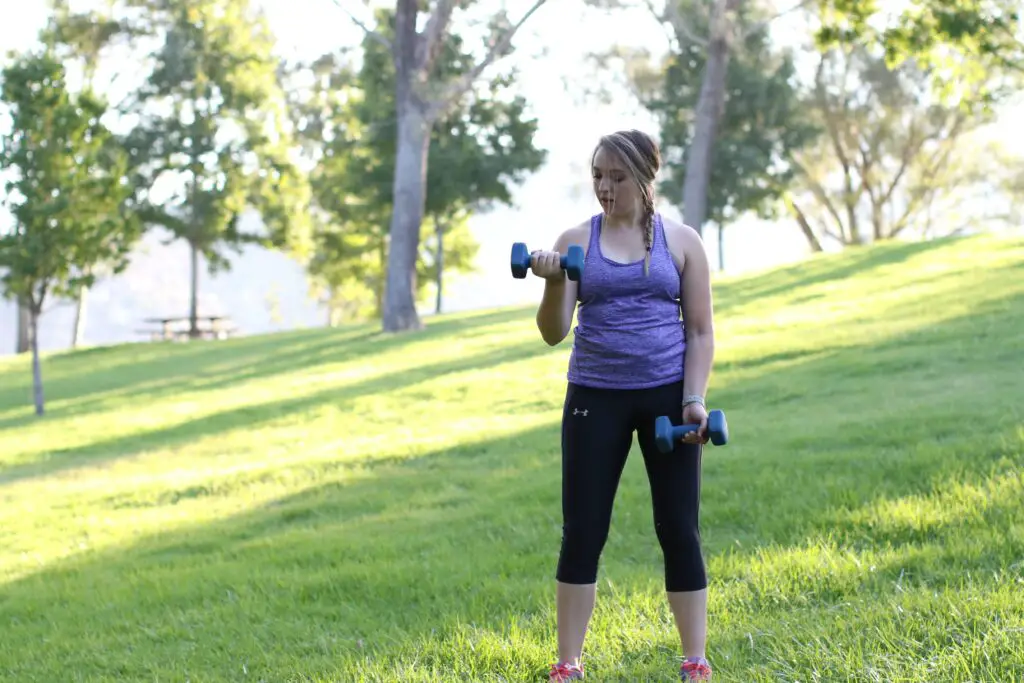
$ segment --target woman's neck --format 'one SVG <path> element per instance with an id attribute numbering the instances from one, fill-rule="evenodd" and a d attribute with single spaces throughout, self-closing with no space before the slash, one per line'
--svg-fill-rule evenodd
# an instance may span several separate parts
<path id="1" fill-rule="evenodd" d="M 628 214 L 623 216 L 612 216 L 604 215 L 602 221 L 603 226 L 610 229 L 625 231 L 632 230 L 642 230 L 643 215 L 642 211 L 637 211 L 632 214 Z"/>

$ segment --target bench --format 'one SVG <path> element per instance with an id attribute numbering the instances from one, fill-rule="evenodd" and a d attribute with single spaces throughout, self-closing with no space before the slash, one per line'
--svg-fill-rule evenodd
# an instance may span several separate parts
<path id="1" fill-rule="evenodd" d="M 187 341 L 194 338 L 223 340 L 231 337 L 238 333 L 238 328 L 232 322 L 228 316 L 220 315 L 197 315 L 195 335 L 190 332 L 190 316 L 182 316 L 145 318 L 144 322 L 158 327 L 154 328 L 136 330 L 137 334 L 146 335 L 153 341 Z"/>

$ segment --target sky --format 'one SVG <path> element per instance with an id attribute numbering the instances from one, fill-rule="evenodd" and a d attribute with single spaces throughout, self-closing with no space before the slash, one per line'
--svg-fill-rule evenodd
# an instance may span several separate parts
<path id="1" fill-rule="evenodd" d="M 514 280 L 509 273 L 508 258 L 512 242 L 522 241 L 532 248 L 549 247 L 561 231 L 600 210 L 591 193 L 587 163 L 595 142 L 604 133 L 623 128 L 640 128 L 657 135 L 655 121 L 628 96 L 600 104 L 581 97 L 585 87 L 612 83 L 616 74 L 596 74 L 585 58 L 586 52 L 621 44 L 646 47 L 656 54 L 668 47 L 666 30 L 644 9 L 607 13 L 588 11 L 581 16 L 582 0 L 550 0 L 529 19 L 515 39 L 516 52 L 502 64 L 513 63 L 521 72 L 520 85 L 541 125 L 535 143 L 549 151 L 548 164 L 515 191 L 515 205 L 475 216 L 469 225 L 480 245 L 477 273 L 450 279 L 446 284 L 446 311 L 535 302 L 543 289 L 540 279 Z M 306 59 L 361 41 L 362 31 L 348 18 L 342 6 L 369 20 L 369 11 L 362 0 L 256 0 L 265 10 L 278 41 L 278 52 L 291 59 Z M 806 241 L 791 221 L 772 223 L 746 218 L 726 229 L 726 264 L 730 272 L 757 270 L 801 258 L 808 253 Z M 0 51 L 29 47 L 46 18 L 45 1 L 31 0 L 6 6 L 0 25 Z M 711 265 L 717 265 L 717 232 L 712 228 L 704 232 Z M 509 2 L 511 18 L 516 21 L 529 2 Z M 786 19 L 774 27 L 779 35 L 794 34 Z M 679 213 L 663 200 L 658 207 L 667 215 L 679 219 Z M 481 0 L 477 7 L 488 10 L 502 6 L 498 0 Z M 180 259 L 182 271 L 188 262 Z"/>

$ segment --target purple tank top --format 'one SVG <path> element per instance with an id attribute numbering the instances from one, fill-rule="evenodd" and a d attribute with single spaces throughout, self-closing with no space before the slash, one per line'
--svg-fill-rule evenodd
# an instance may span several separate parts
<path id="1" fill-rule="evenodd" d="M 577 320 L 567 377 L 571 383 L 599 388 L 640 389 L 668 384 L 682 379 L 685 339 L 680 310 L 680 276 L 667 245 L 661 215 L 655 213 L 653 241 L 648 274 L 644 275 L 644 259 L 625 265 L 606 258 L 600 250 L 601 214 L 592 217 L 590 238 L 581 279 L 579 283 Z"/>

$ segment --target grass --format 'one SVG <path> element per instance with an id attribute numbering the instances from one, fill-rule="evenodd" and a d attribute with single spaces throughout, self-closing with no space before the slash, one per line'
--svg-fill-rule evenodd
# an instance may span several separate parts
<path id="1" fill-rule="evenodd" d="M 560 535 L 559 422 L 569 342 L 549 349 L 534 330 L 532 307 L 442 316 L 417 336 L 382 336 L 372 327 L 304 331 L 211 344 L 123 346 L 52 355 L 44 359 L 49 414 L 32 416 L 26 359 L 0 360 L 0 679 L 15 681 L 540 681 L 555 651 L 554 568 Z M 709 653 L 719 681 L 1012 681 L 1024 677 L 1024 417 L 1020 402 L 1024 332 L 1024 240 L 977 238 L 871 248 L 716 283 L 718 352 L 709 399 L 728 415 L 732 441 L 704 458 L 702 527 L 711 584 Z M 587 646 L 588 680 L 672 682 L 679 648 L 666 602 L 645 474 L 636 450 L 626 468 L 601 569 L 598 604 Z"/>

